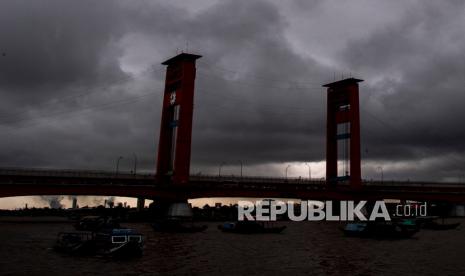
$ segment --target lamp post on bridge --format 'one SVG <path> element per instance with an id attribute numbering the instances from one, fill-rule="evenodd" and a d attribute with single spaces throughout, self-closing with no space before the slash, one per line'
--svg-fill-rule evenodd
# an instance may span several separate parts
<path id="1" fill-rule="evenodd" d="M 219 167 L 218 173 L 218 177 L 221 177 L 221 170 L 223 166 L 224 165 L 227 163 L 223 162 L 222 162 Z"/>
<path id="2" fill-rule="evenodd" d="M 243 164 L 242 160 L 238 160 L 240 164 L 240 176 L 242 179 L 243 175 Z"/>
<path id="3" fill-rule="evenodd" d="M 308 167 L 309 171 L 308 172 L 309 177 L 308 175 L 310 181 L 311 179 L 311 166 L 307 163 L 304 164 Z"/>
<path id="4" fill-rule="evenodd" d="M 288 178 L 288 171 L 289 167 L 291 167 L 290 163 L 286 168 L 285 171 L 285 175 L 286 181 Z"/>
<path id="5" fill-rule="evenodd" d="M 121 156 L 119 156 L 116 163 L 116 175 L 118 175 L 119 171 L 119 164 L 121 159 L 123 159 L 123 157 Z"/>
<path id="6" fill-rule="evenodd" d="M 380 170 L 381 176 L 381 183 L 385 182 L 384 181 L 384 176 L 383 167 L 382 166 L 378 166 L 377 169 Z"/>
<path id="7" fill-rule="evenodd" d="M 134 152 L 133 154 L 134 158 L 134 165 L 133 174 L 136 175 L 137 167 L 137 156 Z"/>

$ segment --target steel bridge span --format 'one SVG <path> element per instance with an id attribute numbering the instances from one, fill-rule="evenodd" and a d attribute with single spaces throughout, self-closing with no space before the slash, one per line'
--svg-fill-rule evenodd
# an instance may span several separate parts
<path id="1" fill-rule="evenodd" d="M 0 169 L 0 197 L 5 197 L 39 195 L 84 195 L 121 196 L 152 199 L 175 200 L 216 197 L 267 198 L 286 198 L 324 200 L 369 200 L 392 199 L 427 201 L 441 201 L 459 203 L 465 203 L 465 185 L 461 183 L 418 182 L 404 181 L 364 181 L 358 189 L 342 184 L 335 187 L 328 186 L 325 180 L 290 178 L 208 176 L 190 176 L 188 184 L 179 185 L 158 183 L 155 174 L 132 174 L 103 171 L 27 169 Z"/>

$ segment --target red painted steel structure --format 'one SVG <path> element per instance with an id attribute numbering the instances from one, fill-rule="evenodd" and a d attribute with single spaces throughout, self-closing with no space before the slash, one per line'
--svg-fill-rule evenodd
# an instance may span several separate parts
<path id="1" fill-rule="evenodd" d="M 182 53 L 162 63 L 163 65 L 167 65 L 165 85 L 160 132 L 157 166 L 157 179 L 159 183 L 182 184 L 187 184 L 189 180 L 190 161 L 191 153 L 191 140 L 194 98 L 194 87 L 196 71 L 195 64 L 200 55 Z"/>
<path id="2" fill-rule="evenodd" d="M 327 120 L 326 155 L 326 178 L 329 185 L 334 186 L 339 182 L 347 180 L 352 188 L 361 188 L 361 176 L 360 135 L 359 98 L 359 90 L 358 83 L 364 80 L 349 78 L 324 85 L 322 86 L 327 88 Z M 346 141 L 349 140 L 348 149 L 349 168 L 344 171 L 342 175 L 338 175 L 338 141 Z"/>

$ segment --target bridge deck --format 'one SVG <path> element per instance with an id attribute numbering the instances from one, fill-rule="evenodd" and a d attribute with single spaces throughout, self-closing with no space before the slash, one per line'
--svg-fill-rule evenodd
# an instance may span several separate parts
<path id="1" fill-rule="evenodd" d="M 332 199 L 351 199 L 356 200 L 369 199 L 386 199 L 437 200 L 459 202 L 465 202 L 465 183 L 449 183 L 402 181 L 363 181 L 361 189 L 354 190 L 343 184 L 336 187 L 329 187 L 324 180 L 320 180 L 300 178 L 287 178 L 248 177 L 194 175 L 190 177 L 190 184 L 181 186 L 165 185 L 156 182 L 154 174 L 133 174 L 102 171 L 33 169 L 0 168 L 0 197 L 34 195 L 105 195 L 169 199 L 186 198 L 221 197 L 270 197 L 327 200 Z"/>

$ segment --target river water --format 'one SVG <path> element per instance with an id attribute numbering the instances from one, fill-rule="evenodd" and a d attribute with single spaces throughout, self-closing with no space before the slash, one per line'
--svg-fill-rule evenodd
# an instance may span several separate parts
<path id="1" fill-rule="evenodd" d="M 277 274 L 302 275 L 388 275 L 396 274 L 449 275 L 465 275 L 465 220 L 461 220 L 463 226 L 456 230 L 442 231 L 423 230 L 411 239 L 394 241 L 351 238 L 344 237 L 339 228 L 340 224 L 325 222 L 286 222 L 287 228 L 282 234 L 254 235 L 243 235 L 223 233 L 217 230 L 217 223 L 206 223 L 210 226 L 204 233 L 188 234 L 168 234 L 154 233 L 148 224 L 128 224 L 123 226 L 136 228 L 146 235 L 146 245 L 143 258 L 122 261 L 99 257 L 76 257 L 61 255 L 51 250 L 58 231 L 72 231 L 73 227 L 68 223 L 0 223 L 0 274 L 5 275 L 144 275 L 170 274 L 183 275 L 189 274 L 200 275 L 273 275 Z"/>

